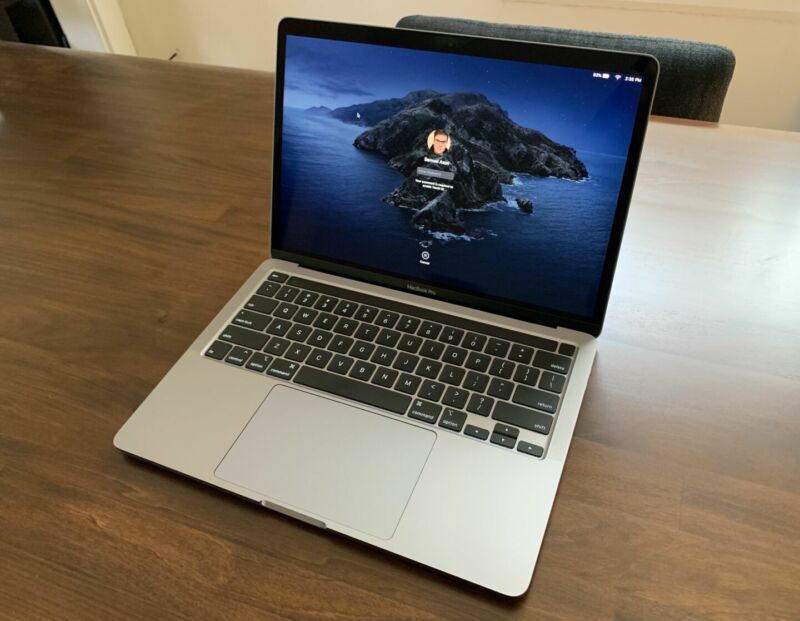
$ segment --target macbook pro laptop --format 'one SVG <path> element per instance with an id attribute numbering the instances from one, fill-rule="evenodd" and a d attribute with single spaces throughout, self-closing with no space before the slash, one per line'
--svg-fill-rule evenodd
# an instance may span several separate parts
<path id="1" fill-rule="evenodd" d="M 122 451 L 223 489 L 296 519 L 340 533 L 506 595 L 524 594 L 531 581 L 601 332 L 658 72 L 657 62 L 651 56 L 426 32 L 285 19 L 278 30 L 270 253 L 118 432 L 113 443 Z"/>

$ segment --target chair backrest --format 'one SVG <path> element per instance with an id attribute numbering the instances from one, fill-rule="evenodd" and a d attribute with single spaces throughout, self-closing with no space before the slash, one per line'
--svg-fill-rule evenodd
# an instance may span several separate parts
<path id="1" fill-rule="evenodd" d="M 644 53 L 655 56 L 660 63 L 660 75 L 651 114 L 706 121 L 718 122 L 735 65 L 735 56 L 730 49 L 718 45 L 667 38 L 628 35 L 535 26 L 501 24 L 463 19 L 414 15 L 399 19 L 397 27 L 529 41 Z"/>

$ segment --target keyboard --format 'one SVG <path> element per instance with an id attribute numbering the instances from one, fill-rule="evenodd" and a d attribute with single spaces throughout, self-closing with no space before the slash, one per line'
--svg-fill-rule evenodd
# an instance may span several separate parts
<path id="1" fill-rule="evenodd" d="M 273 270 L 203 354 L 208 358 L 371 406 L 505 449 L 541 459 L 555 422 L 577 348 L 573 344 L 519 332 L 322 283 Z"/>

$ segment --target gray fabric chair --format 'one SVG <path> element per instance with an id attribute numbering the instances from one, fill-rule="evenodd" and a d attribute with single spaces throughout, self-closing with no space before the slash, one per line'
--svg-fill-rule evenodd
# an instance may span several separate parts
<path id="1" fill-rule="evenodd" d="M 473 20 L 415 15 L 404 17 L 397 23 L 397 27 L 548 43 L 646 53 L 656 56 L 660 64 L 660 75 L 652 111 L 656 115 L 718 122 L 735 65 L 735 56 L 730 49 L 718 45 L 667 38 L 627 35 L 533 26 L 498 24 Z"/>

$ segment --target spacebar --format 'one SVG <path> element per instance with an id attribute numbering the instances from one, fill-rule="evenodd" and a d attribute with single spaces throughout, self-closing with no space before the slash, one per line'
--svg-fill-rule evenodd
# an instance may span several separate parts
<path id="1" fill-rule="evenodd" d="M 404 414 L 411 401 L 411 397 L 385 389 L 307 366 L 303 366 L 295 376 L 294 382 L 326 392 L 390 411 L 397 414 Z"/>

